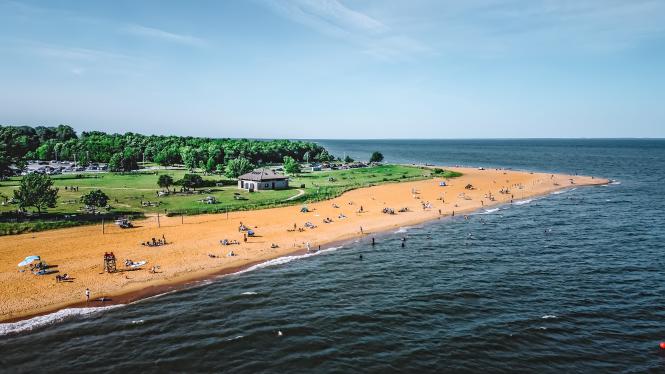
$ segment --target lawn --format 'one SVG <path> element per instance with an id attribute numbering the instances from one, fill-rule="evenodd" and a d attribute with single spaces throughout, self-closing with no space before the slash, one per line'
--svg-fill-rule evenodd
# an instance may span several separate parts
<path id="1" fill-rule="evenodd" d="M 122 174 L 105 173 L 53 176 L 54 185 L 59 188 L 59 199 L 56 207 L 48 210 L 47 216 L 36 219 L 16 221 L 7 216 L 16 210 L 16 205 L 8 204 L 1 205 L 0 235 L 4 235 L 25 232 L 72 226 L 99 221 L 103 216 L 109 219 L 122 215 L 130 215 L 135 217 L 158 212 L 165 214 L 196 214 L 256 209 L 296 204 L 332 198 L 352 189 L 384 183 L 416 180 L 431 177 L 432 170 L 412 166 L 392 165 L 384 165 L 367 168 L 314 172 L 305 172 L 290 178 L 290 188 L 285 190 L 249 192 L 237 188 L 234 182 L 218 175 L 202 176 L 206 181 L 226 183 L 223 187 L 204 187 L 191 194 L 178 193 L 159 197 L 157 193 L 162 190 L 156 184 L 160 174 L 169 174 L 175 180 L 182 179 L 185 170 L 163 170 Z M 110 197 L 109 204 L 111 209 L 103 215 L 87 215 L 82 212 L 81 196 L 94 189 L 101 189 Z M 21 178 L 13 178 L 0 183 L 0 202 L 3 195 L 12 198 L 14 189 L 18 188 Z M 214 196 L 218 203 L 206 204 L 201 201 L 208 196 Z M 447 172 L 439 176 L 455 177 L 457 173 Z"/>

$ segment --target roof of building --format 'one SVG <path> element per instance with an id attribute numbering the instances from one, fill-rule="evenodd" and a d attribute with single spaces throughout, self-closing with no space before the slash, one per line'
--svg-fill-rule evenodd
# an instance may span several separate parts
<path id="1" fill-rule="evenodd" d="M 284 175 L 278 174 L 273 170 L 266 168 L 256 169 L 250 172 L 245 174 L 238 177 L 241 180 L 258 181 L 279 180 L 283 180 L 289 178 Z"/>

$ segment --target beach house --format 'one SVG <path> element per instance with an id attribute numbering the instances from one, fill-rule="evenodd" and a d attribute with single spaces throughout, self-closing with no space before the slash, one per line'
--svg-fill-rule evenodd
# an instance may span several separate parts
<path id="1" fill-rule="evenodd" d="M 267 190 L 284 189 L 288 188 L 288 178 L 284 175 L 276 173 L 274 170 L 266 168 L 259 168 L 238 177 L 238 188 L 252 191 L 261 190 Z"/>

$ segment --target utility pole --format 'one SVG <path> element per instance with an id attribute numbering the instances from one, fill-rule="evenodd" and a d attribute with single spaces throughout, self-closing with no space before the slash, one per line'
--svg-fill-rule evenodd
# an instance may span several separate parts
<path id="1" fill-rule="evenodd" d="M 160 223 L 160 219 L 159 212 L 157 212 L 157 218 L 158 228 L 161 227 Z"/>
<path id="2" fill-rule="evenodd" d="M 105 234 L 105 228 L 104 223 L 105 225 L 104 218 L 102 218 L 102 219 L 102 233 Z"/>

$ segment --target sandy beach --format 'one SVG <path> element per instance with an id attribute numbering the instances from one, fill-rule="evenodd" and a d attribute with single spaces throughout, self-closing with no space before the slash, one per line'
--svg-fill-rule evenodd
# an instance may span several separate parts
<path id="1" fill-rule="evenodd" d="M 4 237 L 0 239 L 0 321 L 15 320 L 72 306 L 85 305 L 85 289 L 89 287 L 92 301 L 101 297 L 111 298 L 111 302 L 127 302 L 157 293 L 165 287 L 175 286 L 221 273 L 235 271 L 250 265 L 305 250 L 308 244 L 314 250 L 334 242 L 362 236 L 370 243 L 372 235 L 397 227 L 407 226 L 451 215 L 454 211 L 456 216 L 485 207 L 508 203 L 577 186 L 604 184 L 608 180 L 589 177 L 502 170 L 482 170 L 467 168 L 447 168 L 464 173 L 462 177 L 446 180 L 447 186 L 439 186 L 443 179 L 436 178 L 422 181 L 388 184 L 350 191 L 335 199 L 306 205 L 310 212 L 301 212 L 302 205 L 254 211 L 184 217 L 160 217 L 158 228 L 157 216 L 135 222 L 136 228 L 123 229 L 107 224 L 103 235 L 101 225 L 89 226 Z M 28 270 L 21 272 L 17 264 L 28 255 L 38 255 L 61 275 L 66 273 L 73 279 L 69 282 L 56 282 L 55 275 L 35 276 Z M 119 271 L 113 274 L 103 273 L 103 254 L 112 251 L 117 257 Z M 148 248 L 140 243 L 164 236 L 169 245 Z M 148 262 L 144 267 L 131 271 L 124 266 L 124 259 Z M 239 227 L 241 222 L 257 234 L 244 242 Z M 220 245 L 222 239 L 240 241 L 237 245 Z M 395 214 L 383 213 L 384 208 L 394 209 Z M 306 221 L 315 224 L 316 228 L 305 228 Z M 94 301 L 89 306 L 101 306 L 102 302 Z M 148 271 L 154 266 L 158 266 L 156 274 Z M 470 183 L 475 189 L 464 189 Z M 227 256 L 232 250 L 236 256 Z M 325 218 L 333 221 L 325 224 Z"/>

